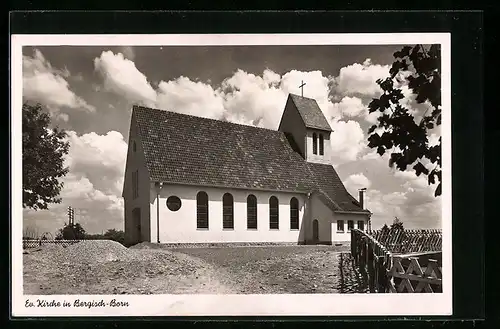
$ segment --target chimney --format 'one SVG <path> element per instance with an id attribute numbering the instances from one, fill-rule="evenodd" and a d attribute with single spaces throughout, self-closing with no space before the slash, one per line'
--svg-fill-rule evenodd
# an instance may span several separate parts
<path id="1" fill-rule="evenodd" d="M 364 208 L 364 193 L 366 190 L 366 188 L 362 188 L 360 189 L 359 190 L 359 200 L 360 206 L 363 210 Z"/>

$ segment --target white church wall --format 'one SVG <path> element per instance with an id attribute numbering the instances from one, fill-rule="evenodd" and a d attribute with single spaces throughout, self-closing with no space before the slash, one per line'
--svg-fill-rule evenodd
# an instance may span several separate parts
<path id="1" fill-rule="evenodd" d="M 317 194 L 313 194 L 310 202 L 312 211 L 310 223 L 307 224 L 305 231 L 306 241 L 313 241 L 313 232 L 312 223 L 314 220 L 318 220 L 319 237 L 318 241 L 321 243 L 325 243 L 346 242 L 350 241 L 350 230 L 348 230 L 348 221 L 352 220 L 354 224 L 354 228 L 358 228 L 357 223 L 359 221 L 364 221 L 364 228 L 366 231 L 368 218 L 366 215 L 354 214 L 346 214 L 333 212 L 329 207 L 327 207 Z M 338 231 L 337 228 L 338 221 L 343 221 L 343 231 Z"/>
<path id="2" fill-rule="evenodd" d="M 331 152 L 330 133 L 324 131 L 318 130 L 308 129 L 306 135 L 306 160 L 310 162 L 326 164 L 331 164 Z M 319 143 L 320 145 L 319 136 L 322 133 L 324 140 L 324 155 L 319 155 Z M 317 137 L 317 154 L 313 154 L 313 133 L 316 133 Z"/>
<path id="3" fill-rule="evenodd" d="M 312 224 L 314 220 L 318 220 L 318 242 L 323 243 L 330 243 L 332 240 L 331 231 L 330 226 L 331 228 L 333 218 L 333 214 L 332 210 L 325 205 L 316 193 L 311 196 L 311 209 L 312 209 L 310 222 L 308 226 L 307 233 L 308 241 L 313 241 L 313 226 Z"/>
<path id="4" fill-rule="evenodd" d="M 286 104 L 280 124 L 279 129 L 277 130 L 281 131 L 291 133 L 296 143 L 302 154 L 305 154 L 305 145 L 306 129 L 303 121 L 298 111 L 293 103 L 290 98 L 289 98 Z"/>
<path id="5" fill-rule="evenodd" d="M 159 201 L 159 227 L 161 243 L 198 243 L 221 242 L 300 242 L 304 240 L 302 225 L 304 214 L 305 195 L 295 193 L 254 191 L 235 189 L 211 188 L 176 185 L 165 185 L 160 192 Z M 199 191 L 204 191 L 208 194 L 209 202 L 209 229 L 197 229 L 196 196 Z M 222 198 L 224 193 L 231 193 L 234 201 L 234 230 L 222 229 Z M 257 197 L 257 229 L 247 229 L 247 198 L 251 193 Z M 279 230 L 271 230 L 269 226 L 269 198 L 274 195 L 279 199 Z M 290 230 L 290 199 L 295 196 L 299 202 L 299 230 Z M 156 198 L 151 196 L 151 233 L 152 241 L 156 242 L 157 210 Z M 177 196 L 182 200 L 181 208 L 175 212 L 168 209 L 165 202 L 169 196 Z"/>
<path id="6" fill-rule="evenodd" d="M 129 138 L 125 179 L 126 183 L 124 185 L 124 201 L 125 205 L 124 209 L 125 227 L 125 238 L 127 242 L 151 241 L 150 232 L 151 230 L 149 220 L 149 197 L 150 193 L 149 178 L 149 174 L 145 165 L 144 153 L 141 144 L 136 138 L 136 128 L 132 123 Z M 135 208 L 140 208 L 141 218 L 141 233 L 139 237 L 132 213 Z M 137 170 L 138 172 L 138 197 L 133 198 L 133 194 L 132 173 Z M 135 153 L 133 149 L 134 141 L 136 146 Z"/>
<path id="7" fill-rule="evenodd" d="M 364 230 L 368 229 L 367 228 L 368 219 L 367 215 L 353 214 L 334 213 L 334 222 L 331 228 L 331 234 L 334 241 L 351 241 L 351 232 L 348 226 L 348 221 L 353 221 L 353 228 L 358 229 L 358 221 L 364 221 Z M 342 221 L 343 230 L 338 230 L 338 221 Z"/>

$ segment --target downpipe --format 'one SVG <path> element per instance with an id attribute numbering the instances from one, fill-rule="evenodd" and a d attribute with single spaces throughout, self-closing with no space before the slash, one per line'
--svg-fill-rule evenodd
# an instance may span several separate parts
<path id="1" fill-rule="evenodd" d="M 155 185 L 156 185 L 156 189 L 157 195 L 156 194 L 157 212 L 157 243 L 160 243 L 160 229 L 159 225 L 160 221 L 159 218 L 160 214 L 159 201 L 159 195 L 162 187 L 162 183 L 156 182 Z"/>

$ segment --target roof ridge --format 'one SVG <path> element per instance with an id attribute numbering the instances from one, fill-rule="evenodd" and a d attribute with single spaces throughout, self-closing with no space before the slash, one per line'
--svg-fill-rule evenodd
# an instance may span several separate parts
<path id="1" fill-rule="evenodd" d="M 175 115 L 183 116 L 188 117 L 204 120 L 211 121 L 215 121 L 218 123 L 237 126 L 246 127 L 253 129 L 257 129 L 276 132 L 277 133 L 282 133 L 281 131 L 269 128 L 259 127 L 251 125 L 247 125 L 239 123 L 235 123 L 230 121 L 225 121 L 223 120 L 204 117 L 202 117 L 190 114 L 181 113 L 169 110 L 138 105 L 133 105 L 133 111 L 137 109 L 151 110 L 171 113 Z"/>
<path id="2" fill-rule="evenodd" d="M 288 94 L 291 96 L 293 96 L 302 98 L 316 101 L 317 102 L 315 98 L 312 98 L 299 95 L 291 93 Z"/>
<path id="3" fill-rule="evenodd" d="M 310 128 L 332 132 L 331 126 L 316 99 L 297 95 L 293 94 L 289 94 L 289 98 L 292 102 L 293 106 L 296 108 L 299 113 L 299 115 L 307 128 Z"/>
<path id="4" fill-rule="evenodd" d="M 305 125 L 307 126 L 307 119 L 302 112 L 302 111 L 299 110 L 299 106 L 296 102 L 294 98 L 297 97 L 301 97 L 295 94 L 290 94 L 290 99 L 291 99 L 294 106 L 296 110 L 299 114 L 300 117 Z M 303 95 L 302 98 L 304 98 Z"/>

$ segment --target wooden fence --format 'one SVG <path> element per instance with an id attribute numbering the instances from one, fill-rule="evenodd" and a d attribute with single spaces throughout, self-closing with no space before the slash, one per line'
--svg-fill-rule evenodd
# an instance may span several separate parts
<path id="1" fill-rule="evenodd" d="M 427 251 L 418 253 L 413 251 L 406 255 L 399 254 L 395 254 L 373 236 L 357 229 L 351 229 L 351 254 L 357 267 L 368 282 L 369 291 L 377 293 L 399 293 L 442 292 L 442 275 L 441 271 L 442 261 L 442 257 L 441 250 L 437 251 Z M 423 248 L 417 246 L 413 247 L 414 240 L 409 238 L 401 240 L 396 250 L 418 250 Z M 434 244 L 428 243 L 429 248 L 436 248 Z M 391 237 L 384 241 L 393 241 Z M 391 242 L 393 247 L 398 244 L 395 243 Z"/>
<path id="2" fill-rule="evenodd" d="M 386 249 L 395 254 L 430 252 L 441 251 L 442 245 L 442 230 L 429 229 L 427 230 L 376 230 L 368 232 L 369 235 L 386 247 Z"/>
<path id="3" fill-rule="evenodd" d="M 55 244 L 65 246 L 71 245 L 79 242 L 83 240 L 59 240 L 39 239 L 23 239 L 23 249 L 30 249 L 40 247 L 43 245 L 51 244 Z"/>

